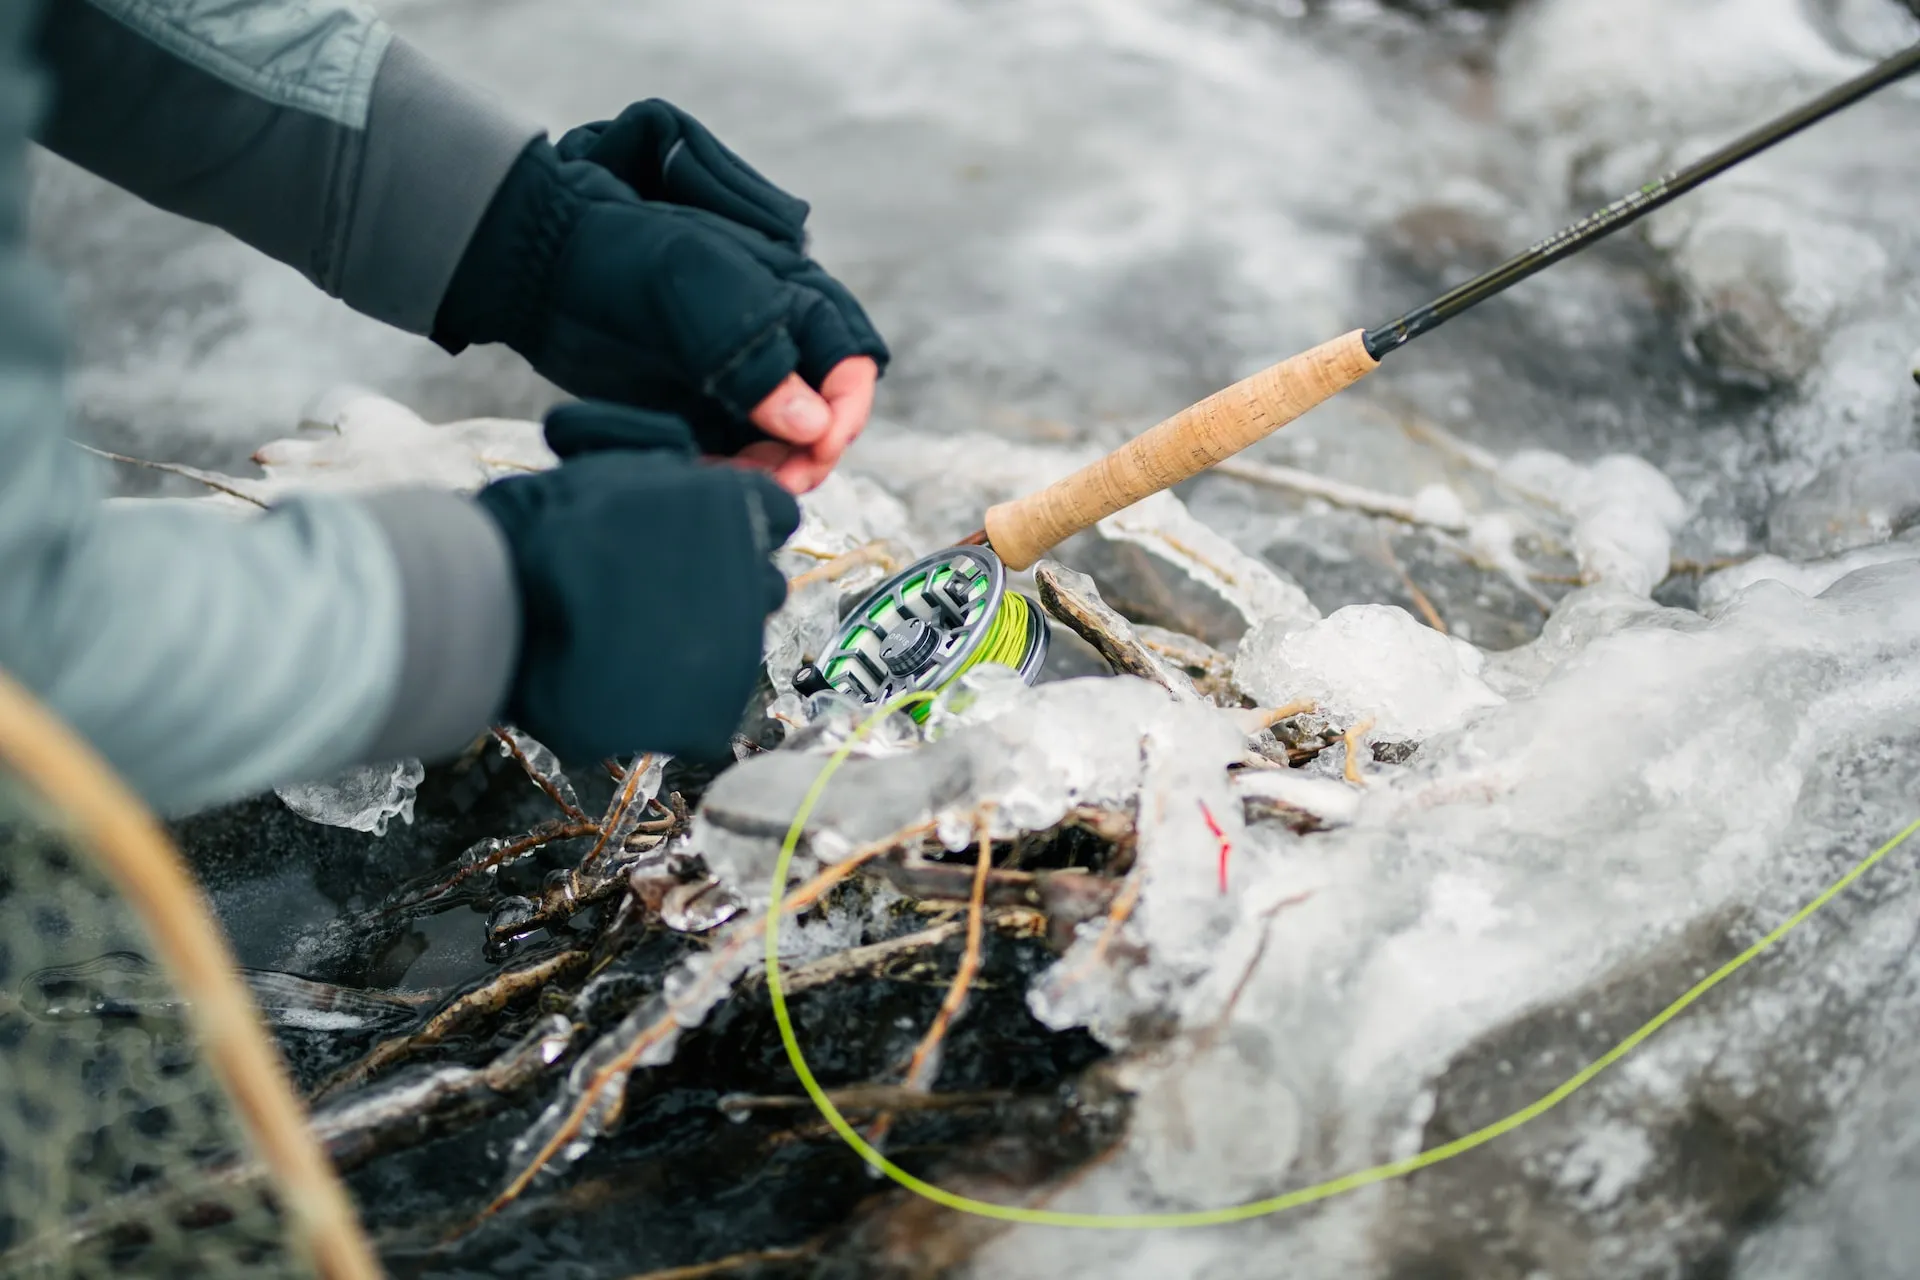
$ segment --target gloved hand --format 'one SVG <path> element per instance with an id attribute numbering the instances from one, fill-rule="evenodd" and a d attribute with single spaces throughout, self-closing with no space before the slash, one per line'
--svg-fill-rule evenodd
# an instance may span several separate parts
<path id="1" fill-rule="evenodd" d="M 769 556 L 796 529 L 800 515 L 793 498 L 766 476 L 737 466 L 701 463 L 687 427 L 672 416 L 606 404 L 569 404 L 550 413 L 545 434 L 563 463 L 551 471 L 501 480 L 483 489 L 476 500 L 501 528 L 510 547 L 524 614 L 522 647 L 505 715 L 571 763 L 652 749 L 706 762 L 730 759 L 730 741 L 757 679 L 765 618 L 784 601 L 787 585 Z"/>
<path id="2" fill-rule="evenodd" d="M 664 100 L 652 99 L 629 106 L 616 120 L 594 122 L 566 132 L 554 146 L 562 161 L 584 160 L 603 167 L 643 199 L 702 209 L 754 230 L 768 238 L 804 251 L 808 204 L 771 183 L 728 148 L 694 118 Z M 858 324 L 866 319 L 850 298 L 843 298 L 844 308 Z"/>
<path id="3" fill-rule="evenodd" d="M 437 317 L 434 338 L 452 352 L 474 342 L 504 341 L 555 383 L 578 395 L 638 404 L 682 417 L 705 453 L 743 456 L 798 493 L 818 485 L 865 422 L 887 349 L 850 293 L 803 253 L 805 205 L 769 184 L 684 113 L 658 102 L 637 104 L 618 119 L 572 131 L 557 149 L 542 140 L 530 145 L 510 171 L 467 248 Z"/>

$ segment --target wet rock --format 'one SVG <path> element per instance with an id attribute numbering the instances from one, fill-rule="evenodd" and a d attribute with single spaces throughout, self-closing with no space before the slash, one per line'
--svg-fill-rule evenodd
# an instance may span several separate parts
<path id="1" fill-rule="evenodd" d="M 1686 211 L 1687 229 L 1673 248 L 1672 263 L 1680 275 L 1689 303 L 1689 333 L 1702 357 L 1724 375 L 1766 385 L 1795 383 L 1813 368 L 1845 307 L 1884 280 L 1890 263 L 1878 240 L 1831 221 L 1817 221 L 1776 197 L 1718 190 Z"/>
<path id="2" fill-rule="evenodd" d="M 1920 520 L 1920 451 L 1901 452 L 1849 459 L 1826 469 L 1808 484 L 1779 501 L 1767 515 L 1767 544 L 1770 551 L 1792 560 L 1810 560 L 1886 541 Z"/>
<path id="3" fill-rule="evenodd" d="M 1130 620 L 1181 632 L 1216 646 L 1234 644 L 1244 633 L 1248 624 L 1242 614 L 1218 594 L 1139 545 L 1107 539 L 1092 530 L 1070 540 L 1055 552 L 1061 562 L 1092 577 L 1100 586 L 1102 597 L 1110 606 Z"/>

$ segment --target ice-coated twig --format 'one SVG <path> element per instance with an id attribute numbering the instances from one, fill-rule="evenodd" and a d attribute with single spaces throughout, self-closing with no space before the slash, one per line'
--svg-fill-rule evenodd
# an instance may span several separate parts
<path id="1" fill-rule="evenodd" d="M 1677 557 L 1670 561 L 1668 576 L 1702 576 L 1744 564 L 1755 558 L 1759 553 L 1751 552 L 1746 554 L 1718 557 L 1704 561 Z"/>
<path id="2" fill-rule="evenodd" d="M 571 784 L 561 771 L 558 759 L 550 750 L 511 726 L 496 726 L 492 731 L 504 751 L 516 760 L 534 783 L 554 801 L 574 822 L 585 823 L 591 821 L 580 806 Z"/>
<path id="3" fill-rule="evenodd" d="M 868 543 L 830 559 L 797 575 L 789 581 L 789 593 L 795 592 L 823 581 L 837 581 L 858 569 L 877 565 L 884 573 L 893 574 L 905 566 L 893 544 L 883 540 Z"/>
<path id="4" fill-rule="evenodd" d="M 1167 666 L 1137 635 L 1132 624 L 1105 603 L 1092 579 L 1053 560 L 1041 560 L 1033 569 L 1041 606 L 1087 641 L 1117 674 L 1132 675 L 1157 684 L 1179 701 L 1197 702 L 1204 701 L 1185 673 Z"/>
<path id="5" fill-rule="evenodd" d="M 1112 902 L 1102 929 L 1084 960 L 1076 964 L 1062 979 L 1062 984 L 1066 985 L 1078 980 L 1102 962 L 1136 907 L 1144 885 L 1144 877 L 1141 869 L 1136 867 L 1126 878 Z"/>
<path id="6" fill-rule="evenodd" d="M 269 506 L 266 501 L 235 486 L 245 482 L 235 478 L 181 464 L 160 462 L 121 454 L 73 441 L 83 451 L 107 460 L 183 477 L 226 495 L 263 509 Z"/>
<path id="7" fill-rule="evenodd" d="M 981 813 L 977 821 L 979 847 L 969 895 L 965 945 L 957 971 L 933 1020 L 912 1055 L 902 1084 L 909 1093 L 930 1093 L 939 1069 L 941 1052 L 947 1033 L 964 1008 L 973 981 L 981 965 L 984 903 L 988 874 L 991 869 L 992 847 L 986 812 Z M 877 1119 L 868 1138 L 872 1144 L 881 1144 L 891 1127 L 893 1112 L 885 1111 Z"/>
<path id="8" fill-rule="evenodd" d="M 915 1090 L 902 1085 L 866 1084 L 824 1092 L 841 1112 L 922 1111 L 950 1110 L 1003 1104 L 1019 1095 L 1001 1090 L 939 1093 Z M 816 1104 L 805 1095 L 729 1095 L 719 1100 L 718 1107 L 723 1113 L 738 1114 L 760 1111 L 812 1110 Z"/>
<path id="9" fill-rule="evenodd" d="M 782 974 L 782 989 L 791 996 L 853 976 L 878 973 L 895 958 L 935 947 L 961 933 L 965 922 L 952 920 L 907 934 L 828 955 Z"/>
<path id="10" fill-rule="evenodd" d="M 471 1029 L 484 1019 L 498 1014 L 515 1001 L 542 989 L 547 983 L 564 978 L 587 963 L 589 952 L 569 949 L 522 968 L 506 971 L 450 1002 L 417 1031 L 389 1038 L 375 1045 L 363 1058 L 338 1070 L 321 1082 L 308 1099 L 313 1104 L 362 1084 L 381 1071 L 410 1059 L 421 1051 Z"/>
<path id="11" fill-rule="evenodd" d="M 1305 891 L 1280 900 L 1262 913 L 1260 933 L 1254 950 L 1217 1017 L 1193 1037 L 1196 1050 L 1203 1051 L 1213 1045 L 1229 1024 L 1234 1011 L 1250 984 L 1267 950 L 1271 937 L 1273 922 L 1281 912 L 1290 907 L 1304 903 L 1313 896 L 1313 891 Z"/>
<path id="12" fill-rule="evenodd" d="M 663 777 L 667 756 L 650 753 L 638 757 L 627 770 L 598 826 L 599 838 L 581 863 L 580 871 L 588 875 L 600 868 L 603 862 L 618 857 L 629 838 L 640 824 L 645 810 L 655 799 Z"/>
<path id="13" fill-rule="evenodd" d="M 1354 785 L 1363 787 L 1367 785 L 1366 780 L 1359 770 L 1358 753 L 1362 744 L 1362 738 L 1373 726 L 1374 720 L 1370 717 L 1351 726 L 1342 735 L 1345 746 L 1345 758 L 1343 766 L 1343 773 L 1347 781 Z"/>
<path id="14" fill-rule="evenodd" d="M 577 1146 L 583 1152 L 590 1120 L 599 1132 L 617 1122 L 630 1074 L 648 1052 L 684 1029 L 683 1018 L 698 1010 L 703 1016 L 738 976 L 741 955 L 765 927 L 765 915 L 757 915 L 733 929 L 705 957 L 697 975 L 670 999 L 663 995 L 644 1002 L 588 1051 L 574 1069 L 579 1079 L 573 1104 L 562 1111 L 558 1100 L 535 1129 L 546 1128 L 549 1115 L 553 1120 L 551 1131 L 500 1194 L 456 1234 L 465 1234 L 518 1199 L 532 1182 L 563 1151 Z M 864 864 L 934 830 L 933 822 L 918 823 L 862 848 L 826 868 L 786 897 L 777 908 L 784 914 L 794 914 L 813 905 Z"/>
<path id="15" fill-rule="evenodd" d="M 604 862 L 596 867 L 578 866 L 552 877 L 542 888 L 539 899 L 530 914 L 505 918 L 489 928 L 487 941 L 494 945 L 502 945 L 545 928 L 549 929 L 569 919 L 587 907 L 606 900 L 630 885 L 629 867 L 622 863 Z M 654 844 L 664 843 L 665 837 L 657 837 Z"/>
<path id="16" fill-rule="evenodd" d="M 742 1252 L 703 1263 L 671 1267 L 631 1276 L 627 1280 L 711 1280 L 715 1277 L 740 1273 L 755 1272 L 764 1267 L 787 1263 L 804 1261 L 817 1255 L 825 1243 L 826 1236 L 800 1245 Z"/>
<path id="17" fill-rule="evenodd" d="M 553 821 L 511 840 L 494 837 L 481 841 L 463 852 L 451 874 L 416 891 L 399 890 L 380 910 L 385 914 L 421 907 L 446 897 L 475 876 L 503 868 L 547 844 L 598 834 L 598 827 L 593 823 Z"/>
<path id="18" fill-rule="evenodd" d="M 1300 699 L 1272 708 L 1235 708 L 1228 711 L 1248 737 L 1255 736 L 1292 717 L 1315 713 L 1318 709 L 1317 704 L 1309 699 Z"/>
<path id="19" fill-rule="evenodd" d="M 1387 518 L 1412 526 L 1430 528 L 1453 534 L 1465 534 L 1468 528 L 1467 522 L 1437 519 L 1421 514 L 1412 500 L 1340 481 L 1331 480 L 1300 469 L 1272 465 L 1239 458 L 1230 458 L 1214 464 L 1213 471 L 1241 480 L 1286 491 L 1365 514 Z"/>
<path id="20" fill-rule="evenodd" d="M 312 1113 L 311 1124 L 335 1169 L 344 1175 L 382 1156 L 441 1138 L 504 1110 L 564 1056 L 570 1033 L 551 1023 L 539 1027 L 482 1069 L 446 1064 L 419 1078 L 411 1078 L 337 1101 Z M 195 1169 L 184 1179 L 178 1169 L 165 1183 L 129 1191 L 61 1224 L 59 1231 L 0 1250 L 0 1275 L 37 1274 L 51 1262 L 71 1263 L 73 1253 L 132 1228 L 145 1232 L 156 1222 L 172 1221 L 185 1231 L 207 1224 L 207 1213 L 230 1211 L 236 1193 L 267 1190 L 273 1183 L 264 1164 L 250 1159 L 214 1168 Z"/>
<path id="21" fill-rule="evenodd" d="M 339 1099 L 314 1113 L 313 1125 L 336 1168 L 345 1173 L 380 1156 L 419 1145 L 467 1128 L 505 1109 L 560 1065 L 570 1050 L 578 1029 L 563 1015 L 552 1014 L 539 1021 L 511 1047 L 480 1069 L 444 1063 L 421 1075 L 407 1075 Z"/>

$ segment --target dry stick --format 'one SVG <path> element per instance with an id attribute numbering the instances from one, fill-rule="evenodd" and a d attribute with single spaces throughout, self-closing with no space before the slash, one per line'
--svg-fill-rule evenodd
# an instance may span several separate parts
<path id="1" fill-rule="evenodd" d="M 166 967 L 188 997 L 188 1013 L 212 1069 L 231 1099 L 252 1143 L 285 1192 L 282 1207 L 323 1278 L 377 1278 L 380 1270 L 348 1197 L 309 1129 L 285 1068 L 237 972 L 210 907 L 155 819 L 89 747 L 4 674 L 0 674 L 0 762 L 59 810 L 77 839 L 138 915 Z"/>
<path id="2" fill-rule="evenodd" d="M 602 1091 L 618 1079 L 623 1081 L 645 1051 L 678 1027 L 672 1008 L 659 1020 L 641 1031 L 622 1052 L 592 1076 L 562 1124 L 500 1195 L 458 1234 L 465 1234 L 518 1198 L 543 1168 L 576 1137 Z M 783 914 L 805 910 L 868 861 L 889 852 L 908 840 L 935 830 L 934 822 L 916 824 L 859 850 L 829 867 L 788 896 L 778 907 Z M 764 928 L 764 917 L 757 917 L 733 931 L 728 940 L 717 948 L 697 984 L 682 1003 L 703 999 L 712 983 L 728 970 L 728 962 Z"/>
<path id="3" fill-rule="evenodd" d="M 1386 561 L 1399 577 L 1428 624 L 1435 630 L 1443 635 L 1450 634 L 1445 621 L 1425 593 L 1419 588 L 1393 548 L 1391 541 L 1383 531 L 1380 537 L 1380 544 Z"/>
<path id="4" fill-rule="evenodd" d="M 1564 505 L 1549 495 L 1510 479 L 1505 473 L 1500 459 L 1492 453 L 1457 436 L 1398 396 L 1387 395 L 1386 404 L 1374 410 L 1388 417 L 1408 436 L 1484 474 L 1499 488 L 1564 520 L 1572 521 Z M 1373 407 L 1358 402 L 1357 407 L 1365 410 Z"/>
<path id="5" fill-rule="evenodd" d="M 904 1082 L 909 1090 L 929 1091 L 938 1065 L 936 1054 L 947 1032 L 963 1008 L 973 981 L 981 965 L 983 933 L 983 911 L 987 874 L 991 867 L 991 840 L 983 820 L 980 832 L 979 849 L 968 907 L 965 949 L 958 969 L 933 1023 L 913 1055 Z"/>
<path id="6" fill-rule="evenodd" d="M 910 1092 L 929 1093 L 939 1065 L 938 1053 L 951 1026 L 965 1005 L 972 983 L 980 967 L 983 932 L 983 907 L 992 854 L 987 818 L 983 813 L 979 826 L 979 846 L 968 904 L 965 948 L 954 977 L 934 1019 L 913 1053 L 904 1080 L 904 1088 Z M 892 1125 L 893 1113 L 887 1110 L 878 1117 L 867 1140 L 876 1146 L 884 1140 Z"/>
<path id="7" fill-rule="evenodd" d="M 1388 518 L 1412 526 L 1433 528 L 1450 533 L 1464 533 L 1468 526 L 1463 522 L 1443 521 L 1420 517 L 1413 501 L 1398 496 L 1327 478 L 1303 470 L 1260 463 L 1242 459 L 1229 459 L 1214 465 L 1214 472 L 1241 480 L 1289 492 L 1369 515 Z"/>
<path id="8" fill-rule="evenodd" d="M 567 800 L 559 790 L 557 784 L 536 769 L 511 735 L 503 727 L 495 726 L 492 731 L 497 740 L 501 743 L 532 780 L 575 822 L 587 823 L 591 820 L 576 804 Z"/>
<path id="9" fill-rule="evenodd" d="M 1367 785 L 1365 778 L 1359 771 L 1357 753 L 1359 749 L 1361 737 L 1370 730 L 1375 722 L 1373 718 L 1369 717 L 1347 729 L 1342 735 L 1346 750 L 1343 772 L 1346 780 L 1354 785 L 1363 787 Z"/>

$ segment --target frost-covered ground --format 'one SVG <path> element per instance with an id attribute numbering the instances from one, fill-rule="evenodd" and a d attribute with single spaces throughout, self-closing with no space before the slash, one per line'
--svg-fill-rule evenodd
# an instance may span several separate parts
<path id="1" fill-rule="evenodd" d="M 1920 508 L 1910 351 L 1920 345 L 1918 97 L 1892 90 L 1424 341 L 1251 456 L 1404 500 L 1399 521 L 1217 475 L 1075 554 L 1110 594 L 1131 573 L 1141 615 L 1239 649 L 1238 685 L 1268 705 L 1299 695 L 1416 753 L 1355 791 L 1339 780 L 1338 753 L 1282 782 L 1335 825 L 1305 838 L 1239 815 L 1223 766 L 1245 747 L 1221 714 L 1125 683 L 1051 685 L 929 759 L 986 761 L 1020 746 L 1018 773 L 976 767 L 972 794 L 1037 823 L 1074 789 L 1141 798 L 1147 887 L 1131 927 L 1149 959 L 1112 989 L 1040 986 L 1035 1009 L 1131 1045 L 1132 1014 L 1166 1014 L 1194 1032 L 1138 1062 L 1135 1122 L 1121 1153 L 1053 1201 L 1061 1209 L 1178 1209 L 1258 1197 L 1437 1144 L 1538 1098 L 1920 813 L 1920 547 L 1905 530 Z M 874 432 L 851 461 L 877 532 L 931 548 L 975 526 L 979 509 L 1278 356 L 1391 313 L 1920 34 L 1896 0 L 1534 0 L 1493 16 L 1345 4 L 1126 0 L 730 0 L 666 7 L 579 0 L 423 0 L 389 7 L 403 30 L 559 128 L 654 92 L 678 100 L 814 206 L 818 253 L 866 299 L 897 353 Z M 1416 1178 L 1245 1227 L 1161 1233 L 1008 1232 L 971 1264 L 978 1276 L 1898 1276 L 1912 1273 L 1920 1182 L 1920 894 L 1904 852 L 1583 1095 L 1497 1144 Z M 285 271 L 49 165 L 39 197 L 42 244 L 73 281 L 82 431 L 108 446 L 232 471 L 333 383 L 373 385 L 436 420 L 532 414 L 554 396 L 507 358 L 458 360 L 343 313 Z M 1196 596 L 1155 603 L 1133 546 L 1180 577 L 1197 546 L 1214 574 Z M 1218 895 L 1203 799 L 1236 841 L 1233 893 Z M 1405 614 L 1340 605 L 1415 605 L 1410 579 L 1466 643 L 1446 643 Z M 1768 554 L 1708 577 L 1667 564 Z"/>

